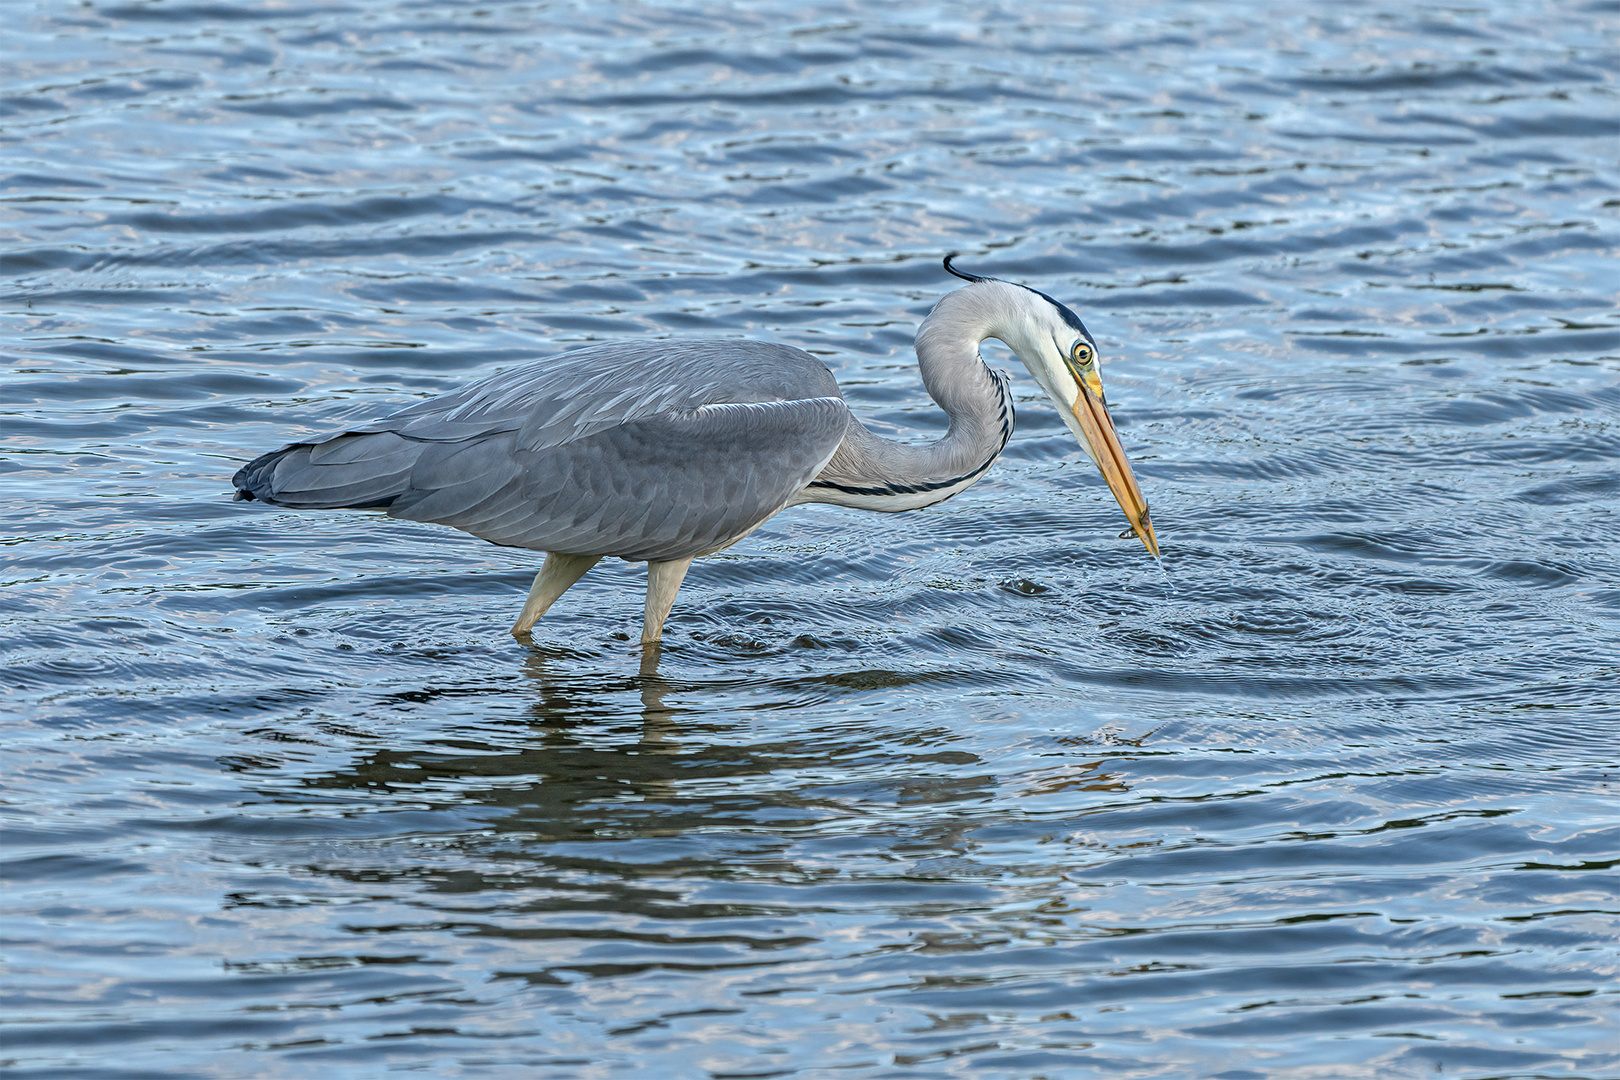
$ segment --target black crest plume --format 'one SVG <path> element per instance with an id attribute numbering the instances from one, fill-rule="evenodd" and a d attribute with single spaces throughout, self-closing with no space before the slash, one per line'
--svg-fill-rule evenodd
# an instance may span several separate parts
<path id="1" fill-rule="evenodd" d="M 957 269 L 952 265 L 952 261 L 959 256 L 959 252 L 951 252 L 944 257 L 943 264 L 945 271 L 957 277 L 970 282 L 983 282 L 989 280 L 995 280 L 968 273 Z"/>
<path id="2" fill-rule="evenodd" d="M 1064 322 L 1084 336 L 1095 348 L 1095 342 L 1077 315 L 1069 308 L 1049 295 L 1027 286 L 1013 282 L 1003 282 L 1023 288 L 1052 304 L 1057 310 Z M 945 270 L 954 276 L 972 283 L 978 283 L 1004 280 L 971 274 L 953 267 L 953 260 L 958 257 L 959 252 L 953 252 L 944 256 L 943 265 Z"/>

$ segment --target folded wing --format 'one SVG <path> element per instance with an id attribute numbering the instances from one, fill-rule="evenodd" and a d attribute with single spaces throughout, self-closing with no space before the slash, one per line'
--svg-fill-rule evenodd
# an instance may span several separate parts
<path id="1" fill-rule="evenodd" d="M 764 342 L 714 342 L 657 346 L 616 346 L 591 349 L 506 372 L 348 432 L 316 442 L 293 444 L 248 464 L 234 477 L 239 496 L 297 508 L 385 508 L 393 517 L 446 524 L 496 543 L 545 551 L 662 560 L 707 553 L 737 540 L 786 505 L 824 466 L 843 438 L 851 417 L 827 368 L 801 351 Z"/>

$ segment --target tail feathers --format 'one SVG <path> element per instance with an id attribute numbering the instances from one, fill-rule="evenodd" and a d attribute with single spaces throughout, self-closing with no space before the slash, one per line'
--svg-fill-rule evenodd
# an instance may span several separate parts
<path id="1" fill-rule="evenodd" d="M 239 470 L 233 478 L 237 500 L 255 500 L 296 509 L 387 508 L 407 490 L 412 471 L 424 444 L 389 432 L 344 434 L 320 443 L 296 443 L 260 457 Z"/>

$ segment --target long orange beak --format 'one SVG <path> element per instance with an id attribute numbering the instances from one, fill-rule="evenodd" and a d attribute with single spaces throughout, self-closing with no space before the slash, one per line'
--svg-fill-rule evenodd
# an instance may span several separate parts
<path id="1" fill-rule="evenodd" d="M 1100 379 L 1093 371 L 1078 379 L 1080 392 L 1071 408 L 1082 429 L 1096 463 L 1109 488 L 1129 521 L 1135 534 L 1154 557 L 1159 557 L 1159 549 L 1146 501 L 1135 478 L 1103 399 Z"/>

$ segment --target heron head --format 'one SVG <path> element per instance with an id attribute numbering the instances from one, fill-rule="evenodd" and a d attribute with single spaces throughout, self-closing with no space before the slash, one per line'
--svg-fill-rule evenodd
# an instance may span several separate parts
<path id="1" fill-rule="evenodd" d="M 997 286 L 999 315 L 989 334 L 1001 340 L 1016 354 L 1057 408 L 1059 414 L 1095 464 L 1144 546 L 1156 557 L 1160 553 L 1145 498 L 1141 492 L 1108 411 L 1099 369 L 1100 353 L 1093 337 L 1073 310 L 1044 293 L 1019 284 L 965 273 L 951 264 L 955 253 L 944 258 L 944 267 L 951 274 L 975 284 Z"/>

